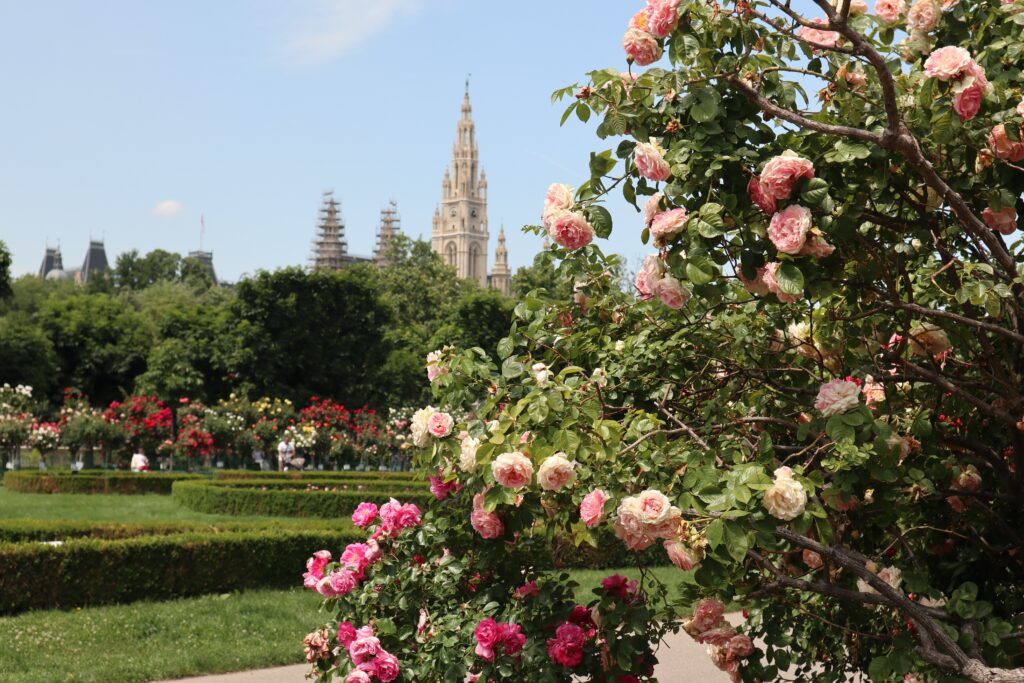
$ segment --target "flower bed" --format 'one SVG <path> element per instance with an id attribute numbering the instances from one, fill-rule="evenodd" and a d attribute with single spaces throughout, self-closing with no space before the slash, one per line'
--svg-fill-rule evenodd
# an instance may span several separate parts
<path id="1" fill-rule="evenodd" d="M 302 559 L 321 547 L 342 547 L 360 536 L 347 529 L 319 527 L 290 530 L 249 527 L 197 531 L 192 527 L 143 529 L 147 535 L 137 535 L 141 528 L 112 529 L 113 525 L 86 531 L 81 525 L 70 525 L 66 531 L 72 536 L 59 545 L 28 541 L 0 544 L 0 613 L 10 614 L 32 609 L 66 608 L 92 605 L 166 599 L 260 587 L 282 587 L 293 585 L 302 568 Z M 128 538 L 79 538 L 82 533 L 105 535 L 127 534 Z M 27 524 L 21 533 L 30 536 L 44 533 L 42 527 L 32 530 Z M 19 536 L 18 529 L 6 535 Z"/>
<path id="2" fill-rule="evenodd" d="M 170 494 L 172 485 L 175 481 L 204 479 L 202 475 L 182 473 L 134 473 L 122 471 L 87 471 L 76 473 L 64 472 L 13 471 L 7 473 L 3 480 L 5 489 L 26 493 L 86 493 L 109 494 Z"/>
<path id="3" fill-rule="evenodd" d="M 367 500 L 382 504 L 395 494 L 413 502 L 426 503 L 431 497 L 424 485 L 408 486 L 400 485 L 390 486 L 377 482 L 369 486 L 369 490 L 358 490 L 355 485 L 350 491 L 294 490 L 295 484 L 303 480 L 284 482 L 254 482 L 180 481 L 173 486 L 172 493 L 175 501 L 197 512 L 242 515 L 266 515 L 333 518 L 350 516 L 360 502 Z M 322 486 L 324 481 L 314 481 L 312 485 Z"/>

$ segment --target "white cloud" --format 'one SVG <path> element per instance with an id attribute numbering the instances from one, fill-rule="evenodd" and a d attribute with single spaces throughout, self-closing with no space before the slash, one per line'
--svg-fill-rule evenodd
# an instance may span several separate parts
<path id="1" fill-rule="evenodd" d="M 319 0 L 314 14 L 292 30 L 286 39 L 285 49 L 298 63 L 313 64 L 327 62 L 342 56 L 385 28 L 400 14 L 413 15 L 421 9 L 424 0 Z"/>
<path id="2" fill-rule="evenodd" d="M 170 218 L 179 215 L 185 208 L 181 202 L 174 200 L 169 199 L 158 202 L 151 211 L 154 215 L 162 218 Z"/>

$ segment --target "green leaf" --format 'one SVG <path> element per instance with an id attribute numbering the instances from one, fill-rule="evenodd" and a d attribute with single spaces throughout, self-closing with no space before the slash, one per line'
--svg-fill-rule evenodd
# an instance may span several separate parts
<path id="1" fill-rule="evenodd" d="M 804 288 L 804 278 L 802 273 L 798 267 L 791 263 L 783 263 L 776 272 L 776 280 L 781 291 L 786 294 L 795 295 L 802 295 Z"/>
<path id="2" fill-rule="evenodd" d="M 585 123 L 589 120 L 590 116 L 591 110 L 589 106 L 583 103 L 579 103 L 576 109 L 576 113 L 577 117 L 580 121 Z"/>
<path id="3" fill-rule="evenodd" d="M 563 114 L 560 121 L 560 125 L 564 125 L 569 117 L 577 107 L 579 103 L 576 101 L 569 105 Z"/>
<path id="4" fill-rule="evenodd" d="M 692 103 L 690 109 L 690 114 L 694 121 L 701 123 L 709 122 L 715 119 L 719 115 L 720 105 L 719 107 L 720 97 L 718 92 L 712 88 L 706 87 L 692 92 Z"/>
<path id="5" fill-rule="evenodd" d="M 812 178 L 807 182 L 801 195 L 801 201 L 808 206 L 817 206 L 821 204 L 828 195 L 829 185 L 824 179 L 818 178 Z"/>
<path id="6" fill-rule="evenodd" d="M 715 269 L 713 264 L 707 259 L 703 257 L 694 257 L 687 262 L 685 270 L 688 279 L 695 285 L 703 285 L 711 282 L 715 276 Z"/>
<path id="7" fill-rule="evenodd" d="M 706 537 L 708 541 L 708 545 L 711 549 L 715 549 L 722 543 L 724 535 L 724 525 L 721 520 L 716 519 L 710 523 L 706 529 Z"/>
<path id="8" fill-rule="evenodd" d="M 514 349 L 514 343 L 510 337 L 504 337 L 498 342 L 497 351 L 499 358 L 504 359 L 510 356 Z"/>
<path id="9" fill-rule="evenodd" d="M 597 236 L 602 238 L 606 238 L 612 233 L 612 218 L 610 212 L 602 206 L 598 205 L 591 205 L 587 210 L 588 221 L 594 229 Z"/>

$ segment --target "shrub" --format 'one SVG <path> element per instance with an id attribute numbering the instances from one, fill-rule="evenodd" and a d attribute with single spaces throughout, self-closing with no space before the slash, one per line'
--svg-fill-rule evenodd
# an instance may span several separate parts
<path id="1" fill-rule="evenodd" d="M 360 537 L 347 529 L 314 528 L 298 530 L 264 529 L 175 533 L 118 538 L 73 538 L 58 546 L 34 542 L 0 543 L 0 613 L 9 614 L 31 609 L 66 608 L 143 600 L 157 600 L 260 587 L 285 587 L 293 584 L 303 568 L 303 558 L 322 548 L 339 549 Z M 121 533 L 108 528 L 107 533 Z M 74 533 L 82 529 L 68 529 Z"/>
<path id="2" fill-rule="evenodd" d="M 236 480 L 240 479 L 273 481 L 300 480 L 306 481 L 343 479 L 371 479 L 393 481 L 411 481 L 420 476 L 417 472 L 340 470 L 336 471 L 294 471 L 278 472 L 239 470 L 216 470 L 213 475 L 214 480 Z"/>
<path id="3" fill-rule="evenodd" d="M 146 536 L 162 536 L 189 533 L 201 533 L 212 534 L 282 529 L 282 520 L 276 519 L 253 522 L 201 523 L 152 523 L 128 524 L 67 520 L 12 519 L 0 522 L 0 543 L 20 543 L 24 542 L 66 540 L 78 538 L 109 539 L 122 539 Z M 336 520 L 310 520 L 302 523 L 301 530 L 320 529 L 338 530 L 339 526 Z M 350 528 L 344 524 L 341 528 Z"/>
<path id="4" fill-rule="evenodd" d="M 8 473 L 4 480 L 4 486 L 10 490 L 26 493 L 64 493 L 135 494 L 170 494 L 172 485 L 175 481 L 204 479 L 202 475 L 179 473 L 144 473 L 89 471 L 79 473 L 59 472 L 15 471 Z"/>
<path id="5" fill-rule="evenodd" d="M 433 497 L 427 492 L 412 492 L 407 487 L 386 488 L 376 485 L 373 490 L 361 491 L 324 491 L 288 490 L 279 484 L 241 485 L 235 483 L 182 481 L 176 483 L 172 490 L 174 500 L 195 511 L 209 513 L 243 515 L 265 515 L 336 518 L 349 516 L 360 502 L 367 501 L 383 503 L 394 495 L 400 495 L 404 501 L 425 504 Z"/>

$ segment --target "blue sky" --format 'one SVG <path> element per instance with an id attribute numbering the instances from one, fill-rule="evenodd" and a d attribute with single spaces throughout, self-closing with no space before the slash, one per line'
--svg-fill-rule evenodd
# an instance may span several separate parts
<path id="1" fill-rule="evenodd" d="M 550 104 L 551 91 L 582 79 L 588 69 L 626 66 L 620 43 L 628 18 L 644 4 L 601 0 L 523 0 L 513 3 L 449 0 L 177 0 L 85 2 L 64 0 L 49 2 L 6 2 L 0 20 L 0 131 L 0 236 L 13 252 L 15 275 L 37 270 L 46 241 L 62 244 L 66 267 L 80 266 L 89 236 L 105 238 L 109 257 L 129 249 L 186 251 L 198 247 L 200 213 L 206 214 L 205 248 L 213 250 L 219 275 L 231 281 L 256 270 L 307 263 L 321 191 L 332 188 L 342 205 L 352 253 L 370 254 L 381 207 L 396 198 L 406 234 L 428 236 L 444 168 L 449 162 L 466 73 L 472 73 L 471 92 L 482 164 L 488 175 L 492 257 L 498 226 L 505 224 L 513 268 L 530 263 L 540 239 L 520 233 L 522 224 L 537 222 L 546 186 L 555 180 L 577 184 L 586 177 L 589 152 L 609 147 L 593 135 L 594 122 L 558 124 L 563 106 Z M 634 211 L 619 202 L 616 231 L 609 247 L 635 262 L 643 252 Z"/>

